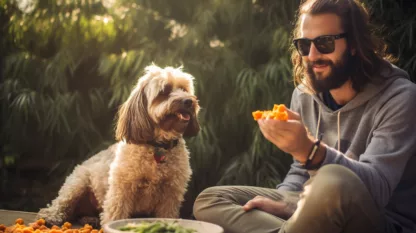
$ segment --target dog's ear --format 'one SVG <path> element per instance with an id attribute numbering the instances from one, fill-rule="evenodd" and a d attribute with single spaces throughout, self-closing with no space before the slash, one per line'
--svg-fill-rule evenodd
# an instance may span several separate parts
<path id="1" fill-rule="evenodd" d="M 185 137 L 192 137 L 197 135 L 200 130 L 200 127 L 199 122 L 196 115 L 193 115 L 190 120 L 186 129 L 183 135 Z"/>
<path id="2" fill-rule="evenodd" d="M 116 129 L 116 140 L 124 140 L 128 143 L 132 143 L 137 144 L 152 140 L 153 140 L 154 136 L 154 127 L 148 114 L 147 107 L 147 99 L 144 90 L 144 86 L 138 85 L 133 91 L 126 102 L 120 107 L 118 114 L 118 119 Z"/>

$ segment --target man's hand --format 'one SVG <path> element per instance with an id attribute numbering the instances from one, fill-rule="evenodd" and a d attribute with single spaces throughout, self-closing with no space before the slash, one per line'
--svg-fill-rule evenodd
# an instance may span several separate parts
<path id="1" fill-rule="evenodd" d="M 309 136 L 307 131 L 301 120 L 299 115 L 287 108 L 288 120 L 286 121 L 267 119 L 262 119 L 258 120 L 259 127 L 264 137 L 274 144 L 283 151 L 290 154 L 297 160 L 302 163 L 306 161 L 308 154 L 310 150 L 313 146 L 313 140 Z"/>
<path id="2" fill-rule="evenodd" d="M 248 211 L 255 208 L 281 218 L 286 219 L 290 218 L 293 213 L 290 209 L 291 208 L 287 208 L 287 204 L 284 202 L 277 202 L 265 197 L 260 196 L 256 196 L 256 197 L 246 203 L 243 207 L 244 211 Z"/>

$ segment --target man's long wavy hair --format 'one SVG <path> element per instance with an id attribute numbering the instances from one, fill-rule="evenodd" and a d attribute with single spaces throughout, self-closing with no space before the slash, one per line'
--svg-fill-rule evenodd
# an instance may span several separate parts
<path id="1" fill-rule="evenodd" d="M 295 28 L 293 32 L 293 37 L 296 38 L 300 37 L 300 27 L 302 15 L 307 14 L 315 15 L 329 13 L 335 14 L 341 18 L 341 22 L 344 30 L 347 34 L 347 38 L 348 48 L 352 48 L 356 49 L 356 54 L 351 58 L 353 63 L 354 71 L 353 69 L 351 79 L 353 89 L 359 92 L 365 85 L 371 81 L 376 81 L 383 78 L 379 75 L 380 71 L 386 67 L 391 70 L 390 62 L 396 62 L 395 58 L 386 53 L 387 46 L 383 40 L 375 35 L 372 30 L 373 25 L 370 24 L 368 11 L 363 4 L 355 0 L 306 0 L 301 4 L 297 13 L 297 20 Z M 303 83 L 310 92 L 315 93 L 312 87 L 308 84 L 308 80 L 304 77 L 305 73 L 305 68 L 302 63 L 302 58 L 299 54 L 294 46 L 291 46 L 294 81 L 295 86 Z"/>

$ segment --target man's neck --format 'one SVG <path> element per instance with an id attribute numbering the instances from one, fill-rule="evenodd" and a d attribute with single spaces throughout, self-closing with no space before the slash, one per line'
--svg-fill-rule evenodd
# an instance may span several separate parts
<path id="1" fill-rule="evenodd" d="M 339 88 L 330 90 L 330 92 L 333 98 L 338 105 L 344 105 L 354 98 L 355 97 L 357 93 L 352 87 L 351 79 L 346 82 Z"/>

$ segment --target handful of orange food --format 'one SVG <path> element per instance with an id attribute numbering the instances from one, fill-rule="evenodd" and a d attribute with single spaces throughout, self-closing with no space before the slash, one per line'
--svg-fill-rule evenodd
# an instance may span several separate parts
<path id="1" fill-rule="evenodd" d="M 288 120 L 288 114 L 286 110 L 286 106 L 283 104 L 274 104 L 273 110 L 266 110 L 262 111 L 258 110 L 252 113 L 254 120 L 265 119 L 272 119 L 285 121 Z"/>
<path id="2" fill-rule="evenodd" d="M 97 230 L 99 229 L 94 229 L 90 224 L 86 224 L 82 227 L 78 229 L 72 229 L 72 223 L 66 222 L 60 227 L 55 225 L 49 228 L 45 225 L 45 219 L 40 219 L 35 222 L 30 224 L 27 227 L 24 223 L 23 219 L 19 218 L 15 220 L 15 224 L 11 226 L 6 226 L 0 223 L 0 233 L 103 233 L 103 229 Z"/>

